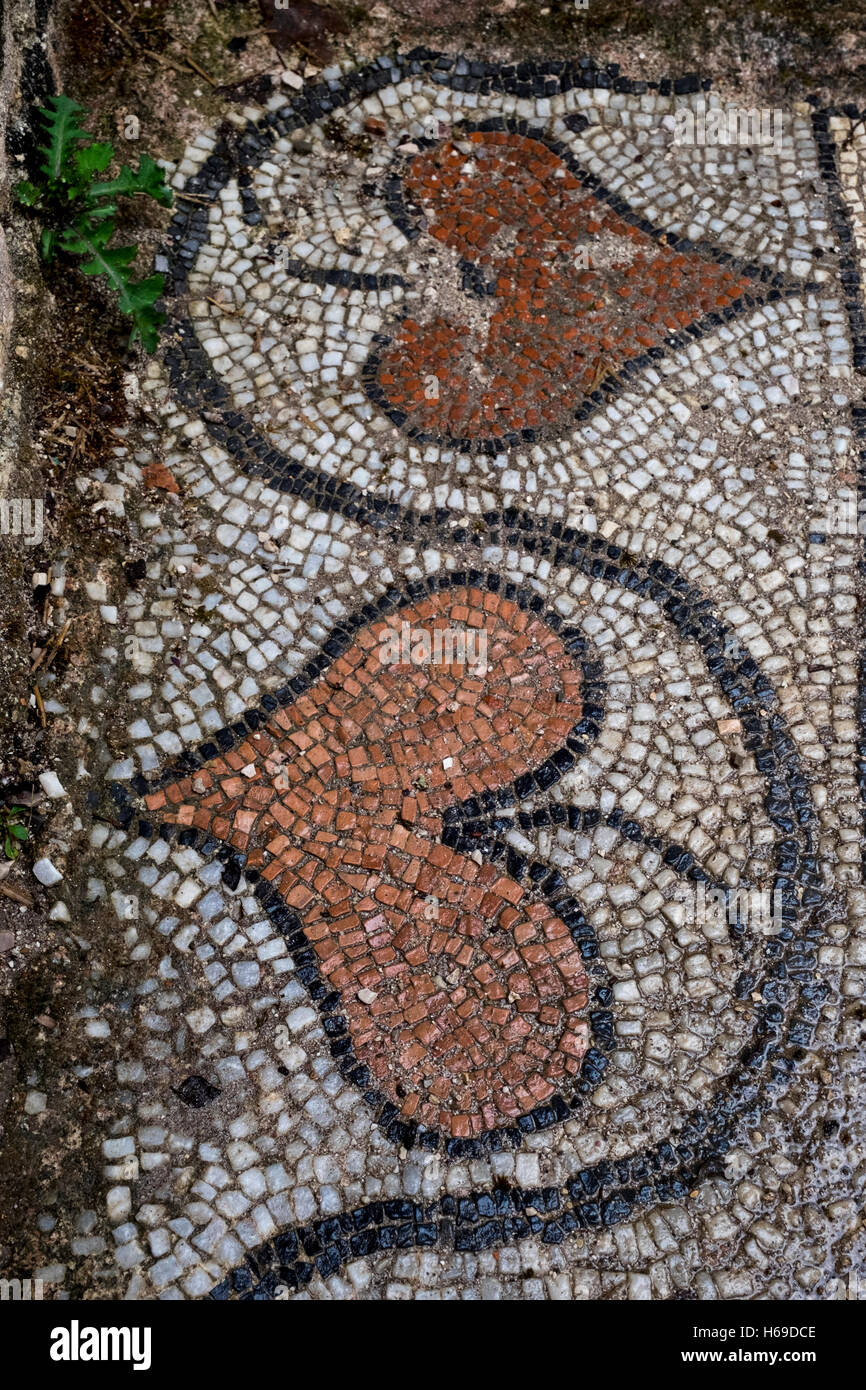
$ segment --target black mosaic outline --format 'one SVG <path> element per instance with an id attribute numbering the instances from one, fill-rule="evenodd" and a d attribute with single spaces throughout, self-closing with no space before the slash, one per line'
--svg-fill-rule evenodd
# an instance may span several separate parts
<path id="1" fill-rule="evenodd" d="M 837 147 L 830 128 L 830 116 L 843 113 L 853 120 L 864 121 L 866 114 L 858 112 L 856 107 L 848 103 L 839 113 L 833 107 L 813 112 L 812 127 L 819 157 L 819 170 L 824 181 L 832 228 L 841 245 L 840 270 L 847 318 L 852 341 L 852 358 L 855 371 L 866 374 L 866 314 L 864 310 L 864 288 L 855 248 L 856 244 L 851 216 L 842 190 L 837 161 Z M 861 880 L 866 883 L 866 615 L 861 606 L 861 639 L 858 666 L 857 727 L 857 781 L 863 807 L 861 826 Z M 859 459 L 857 469 L 857 514 L 859 535 L 863 533 L 859 526 L 860 520 L 866 513 L 866 396 L 861 395 L 859 402 L 851 405 L 852 428 L 859 445 Z M 866 576 L 866 550 L 857 564 L 861 577 Z M 810 539 L 823 542 L 826 538 L 819 533 Z"/>
<path id="2" fill-rule="evenodd" d="M 408 585 L 405 592 L 391 589 L 350 616 L 323 644 L 322 653 L 308 661 L 300 674 L 237 721 L 163 769 L 152 781 L 139 776 L 131 783 L 140 798 L 186 776 L 248 739 L 250 732 L 266 726 L 275 710 L 294 704 L 351 645 L 361 628 L 427 596 L 465 585 L 497 593 L 536 615 L 558 636 L 568 654 L 580 658 L 588 646 L 584 634 L 544 607 L 541 598 L 494 573 L 450 571 Z M 304 934 L 303 914 L 294 912 L 257 869 L 244 872 L 261 904 L 285 939 L 299 978 L 319 1011 L 340 1072 L 362 1091 L 380 1129 L 397 1145 L 439 1150 L 440 1132 L 400 1120 L 397 1106 L 373 1084 L 368 1068 L 355 1055 L 347 1023 L 336 1011 L 343 995 L 322 980 L 317 957 Z M 595 992 L 587 1016 L 593 1039 L 605 1050 L 613 1046 L 612 990 L 608 973 L 600 959 L 596 935 L 555 867 L 516 859 L 506 853 L 507 870 L 518 883 L 528 876 L 537 894 L 567 924 Z M 583 712 L 561 747 L 537 767 L 501 787 L 447 808 L 468 814 L 514 805 L 530 789 L 547 790 L 585 754 L 597 737 L 603 712 L 598 669 L 582 671 Z M 485 1131 L 476 1139 L 446 1138 L 444 1147 L 447 1158 L 457 1159 L 520 1146 L 523 1134 L 545 1129 L 569 1117 L 598 1082 L 609 1063 L 595 1045 L 586 1051 L 570 1097 L 557 1093 L 512 1124 Z M 215 857 L 224 864 L 223 882 L 234 891 L 246 866 L 246 856 L 206 832 L 165 823 L 155 828 L 150 820 L 139 819 L 136 833 L 197 849 L 206 859 Z M 121 809 L 118 820 L 125 828 L 131 826 L 134 809 L 124 786 L 115 783 L 112 792 Z M 442 843 L 449 844 L 443 815 Z"/>
<path id="3" fill-rule="evenodd" d="M 728 885 L 710 875 L 692 853 L 683 846 L 647 831 L 619 805 L 606 814 L 595 808 L 578 807 L 565 801 L 549 799 L 538 808 L 519 810 L 510 818 L 497 812 L 479 815 L 471 800 L 450 808 L 441 839 L 449 847 L 467 854 L 476 849 L 492 862 L 504 858 L 507 871 L 518 883 L 528 874 L 532 882 L 550 869 L 548 865 L 535 863 L 516 853 L 506 842 L 496 837 L 501 832 L 512 828 L 526 832 L 541 828 L 558 828 L 576 832 L 591 831 L 601 824 L 618 830 L 623 839 L 642 845 L 661 855 L 663 863 L 676 872 L 723 894 L 730 935 L 735 944 L 742 946 L 749 927 L 740 917 L 738 895 L 742 890 L 751 891 L 754 885 L 742 879 L 736 886 Z M 748 991 L 740 982 L 735 991 L 736 997 L 747 997 Z"/>
<path id="4" fill-rule="evenodd" d="M 731 661 L 724 655 L 727 627 L 710 612 L 709 602 L 659 560 L 639 565 L 621 549 L 552 521 L 509 509 L 484 514 L 484 536 L 452 524 L 446 508 L 423 517 L 384 498 L 358 498 L 348 486 L 304 470 L 279 488 L 315 498 L 318 505 L 398 536 L 417 533 L 420 526 L 436 526 L 445 542 L 493 545 L 499 540 L 560 563 L 578 563 L 592 578 L 614 579 L 640 591 L 643 584 L 683 636 L 697 641 L 742 719 L 759 770 L 769 777 L 767 813 L 786 838 L 777 842 L 774 890 L 783 893 L 785 928 L 765 944 L 766 977 L 740 979 L 736 993 L 746 998 L 758 987 L 766 1002 L 754 1043 L 740 1058 L 741 1067 L 724 1078 L 708 1107 L 689 1113 L 677 1132 L 676 1147 L 667 1139 L 643 1155 L 586 1169 L 561 1189 L 528 1190 L 515 1187 L 422 1205 L 402 1199 L 363 1206 L 305 1227 L 290 1228 L 257 1249 L 212 1292 L 211 1297 L 272 1298 L 276 1278 L 295 1288 L 307 1282 L 316 1267 L 325 1278 L 346 1260 L 384 1249 L 438 1244 L 473 1251 L 540 1232 L 545 1243 L 558 1243 L 572 1230 L 625 1221 L 636 1208 L 684 1198 L 695 1183 L 716 1172 L 737 1128 L 750 1117 L 757 1123 L 768 1092 L 782 1090 L 809 1043 L 827 988 L 817 976 L 817 944 L 822 938 L 824 909 L 812 832 L 809 792 L 772 688 L 752 661 Z M 519 91 L 520 95 L 547 95 L 569 84 L 626 91 L 697 92 L 710 86 L 694 77 L 656 83 L 633 82 L 594 68 L 591 62 L 518 65 L 505 69 L 418 51 L 399 59 L 381 59 L 364 71 L 375 91 L 425 62 L 474 89 Z M 334 104 L 320 85 L 288 106 L 293 129 L 319 117 Z M 180 288 L 199 248 L 179 235 Z M 127 788 L 114 786 L 111 794 L 127 826 L 133 815 Z M 266 477 L 269 461 L 265 449 L 246 471 Z M 229 451 L 236 456 L 246 447 L 237 413 L 229 428 L 242 436 Z M 223 156 L 217 150 L 195 179 L 207 178 Z M 172 380 L 184 386 L 177 356 Z M 208 212 L 194 209 L 202 225 Z"/>
<path id="5" fill-rule="evenodd" d="M 538 767 L 502 787 L 445 807 L 439 841 L 459 851 L 479 850 L 490 863 L 503 860 L 506 873 L 521 885 L 527 879 L 537 895 L 565 922 L 580 953 L 594 994 L 587 1014 L 593 1045 L 585 1054 L 571 1095 L 558 1093 L 513 1124 L 498 1126 L 474 1139 L 446 1138 L 444 1146 L 448 1159 L 461 1159 L 520 1145 L 521 1134 L 545 1129 L 567 1118 L 598 1083 L 609 1062 L 603 1054 L 615 1044 L 612 983 L 600 957 L 597 937 L 555 866 L 527 859 L 498 838 L 477 839 L 477 827 L 507 828 L 502 813 L 539 791 L 546 792 L 588 752 L 604 719 L 604 687 L 598 662 L 581 662 L 584 709 L 564 744 Z M 493 573 L 455 571 L 414 583 L 401 595 L 392 591 L 350 617 L 324 647 L 332 660 L 343 654 L 362 627 L 426 596 L 464 585 L 502 593 L 525 611 L 535 611 L 561 639 L 568 653 L 582 657 L 588 645 L 584 635 L 543 606 L 542 599 Z M 247 739 L 252 729 L 266 725 L 275 709 L 288 706 L 314 683 L 330 665 L 316 657 L 309 661 L 300 675 L 234 724 L 168 766 L 154 779 L 135 778 L 133 785 L 141 796 L 182 778 Z M 346 1022 L 338 1015 L 323 1021 L 342 1074 L 358 1086 L 386 1136 L 397 1145 L 439 1150 L 440 1133 L 399 1119 L 396 1105 L 373 1086 L 368 1068 L 356 1058 Z M 261 904 L 286 940 L 299 977 L 321 1013 L 332 1015 L 342 999 L 340 991 L 330 990 L 321 977 L 316 956 L 304 934 L 303 915 L 288 909 L 282 898 L 255 869 L 245 874 Z M 246 856 L 201 830 L 164 824 L 156 830 L 149 820 L 138 821 L 138 835 L 172 839 L 224 864 L 223 882 L 234 891 L 246 866 Z M 725 886 L 712 878 L 684 847 L 649 834 L 617 807 L 604 817 L 604 824 L 662 854 L 665 863 L 683 876 L 729 894 Z M 602 813 L 548 802 L 544 809 L 517 813 L 511 825 L 569 824 L 569 828 L 592 828 L 602 820 Z M 730 926 L 733 940 L 741 939 L 746 932 L 737 916 Z"/>
<path id="6" fill-rule="evenodd" d="M 537 1234 L 545 1244 L 558 1244 L 577 1230 L 611 1226 L 658 1202 L 682 1201 L 705 1177 L 723 1175 L 723 1156 L 732 1143 L 734 1126 L 748 1122 L 759 1123 L 761 1098 L 758 1086 L 746 1075 L 730 1084 L 727 1096 L 717 1094 L 707 1112 L 698 1109 L 687 1115 L 673 1142 L 668 1139 L 629 1159 L 602 1162 L 583 1170 L 562 1186 L 531 1189 L 514 1186 L 477 1191 L 464 1198 L 444 1197 L 425 1204 L 405 1198 L 374 1202 L 304 1225 L 287 1228 L 249 1253 L 209 1294 L 211 1299 L 269 1300 L 305 1286 L 317 1271 L 325 1279 L 336 1273 L 346 1261 L 390 1250 L 436 1246 L 474 1252 Z M 814 978 L 806 957 L 814 963 L 813 944 L 822 938 L 823 930 L 818 923 L 806 930 L 802 956 L 789 952 L 790 976 Z M 769 1085 L 781 1090 L 800 1050 L 796 1043 L 792 1055 L 780 1059 Z M 803 983 L 814 1018 L 827 988 L 819 983 Z M 756 982 L 744 979 L 735 997 L 746 998 Z"/>
<path id="7" fill-rule="evenodd" d="M 406 411 L 388 404 L 387 393 L 379 384 L 382 354 L 394 337 L 381 331 L 373 336 L 373 346 L 360 373 L 362 386 L 370 401 L 416 445 L 432 443 L 463 452 L 495 456 L 513 448 L 562 437 L 570 427 L 590 419 L 595 412 L 626 389 L 630 381 L 647 367 L 744 313 L 787 295 L 809 293 L 820 287 L 814 281 L 797 281 L 768 267 L 743 261 L 708 243 L 696 243 L 655 226 L 617 194 L 607 189 L 599 177 L 581 166 L 566 143 L 548 137 L 545 128 L 514 116 L 462 122 L 454 126 L 451 138 L 459 139 L 474 132 L 514 134 L 537 141 L 556 155 L 592 197 L 607 204 L 618 217 L 664 247 L 722 267 L 754 282 L 756 294 L 743 294 L 724 309 L 702 315 L 674 334 L 665 335 L 660 344 L 624 361 L 617 371 L 608 373 L 559 426 L 526 428 L 491 437 L 461 437 L 408 427 Z M 404 200 L 401 175 L 396 171 L 387 178 L 385 202 L 392 220 L 408 240 L 420 236 L 418 222 Z M 495 291 L 483 281 L 483 268 L 471 262 L 460 261 L 465 291 L 474 295 L 490 295 Z M 402 308 L 391 317 L 397 325 L 412 313 L 410 305 Z M 394 168 L 410 164 L 412 157 L 395 158 Z M 438 141 L 415 139 L 419 147 L 434 147 Z"/>
<path id="8" fill-rule="evenodd" d="M 764 944 L 764 976 L 745 971 L 735 985 L 735 996 L 745 999 L 757 991 L 762 995 L 752 1041 L 740 1054 L 739 1066 L 722 1079 L 708 1107 L 691 1112 L 683 1123 L 677 1154 L 668 1141 L 629 1162 L 629 1173 L 669 1152 L 675 1156 L 669 1178 L 650 1184 L 652 1199 L 642 1185 L 640 1202 L 683 1196 L 726 1151 L 735 1119 L 761 1103 L 760 1075 L 770 1064 L 765 1086 L 782 1086 L 811 1041 L 826 986 L 816 978 L 815 944 L 824 933 L 815 911 L 823 902 L 810 826 L 813 816 L 808 789 L 772 687 L 751 658 L 729 658 L 731 632 L 699 592 L 660 561 L 639 562 L 615 545 L 549 522 L 513 513 L 507 520 L 521 523 L 523 548 L 549 556 L 556 564 L 571 563 L 591 577 L 619 583 L 656 601 L 684 639 L 695 641 L 703 650 L 710 674 L 719 681 L 744 727 L 744 744 L 770 782 L 766 806 L 769 817 L 786 836 L 774 846 L 773 891 L 781 894 L 784 927 Z M 587 1181 L 608 1192 L 599 1222 L 626 1219 L 638 1199 L 618 1173 L 613 1181 L 604 1163 L 588 1171 Z M 225 749 L 244 739 L 278 707 L 274 696 L 264 696 L 262 706 L 222 733 Z M 199 755 L 188 753 L 153 783 L 137 777 L 132 786 L 138 794 L 194 770 Z M 116 784 L 111 788 L 120 823 L 128 828 L 136 812 L 127 787 Z M 690 853 L 681 846 L 667 846 L 678 870 L 696 878 Z M 437 586 L 479 581 L 482 573 L 469 570 L 434 577 Z M 323 652 L 306 665 L 304 675 L 312 683 L 331 662 Z M 411 602 L 429 589 L 417 584 L 390 598 L 396 604 Z M 239 879 L 242 866 L 233 850 L 224 848 L 216 853 Z M 544 600 L 527 588 L 522 595 L 541 612 Z M 533 790 L 547 792 L 546 774 L 539 787 L 533 773 Z M 176 827 L 163 827 L 160 834 L 169 841 Z M 364 606 L 371 617 L 380 614 L 378 604 Z M 799 993 L 789 1009 L 792 981 Z M 496 532 L 483 538 L 484 544 L 499 538 Z M 278 911 L 289 912 L 276 894 Z M 708 1139 L 697 1146 L 694 1139 L 703 1135 Z M 291 700 L 303 690 L 291 689 Z M 467 1240 L 488 1238 L 469 1234 Z"/>
<path id="9" fill-rule="evenodd" d="M 296 258 L 287 258 L 281 265 L 287 274 L 303 282 L 323 286 L 327 285 L 355 290 L 373 291 L 383 288 L 405 287 L 405 279 L 398 273 L 385 273 L 377 274 L 353 272 L 345 269 L 317 267 Z"/>
<path id="10" fill-rule="evenodd" d="M 500 66 L 456 58 L 419 48 L 406 55 L 378 59 L 331 82 L 308 86 L 285 106 L 223 139 L 186 184 L 185 192 L 206 203 L 178 209 L 169 227 L 171 244 L 156 269 L 167 272 L 176 298 L 169 315 L 165 361 L 176 397 L 206 420 L 211 435 L 248 476 L 265 478 L 272 489 L 307 500 L 314 509 L 335 510 L 360 524 L 382 527 L 404 517 L 405 531 L 414 535 L 442 519 L 438 512 L 421 514 L 288 457 L 259 432 L 243 413 L 231 407 L 231 391 L 222 383 L 179 302 L 186 287 L 187 275 L 208 235 L 208 209 L 234 174 L 241 183 L 270 150 L 270 144 L 403 77 L 424 72 L 433 81 L 460 90 L 548 96 L 577 87 L 606 88 L 624 92 L 695 93 L 708 87 L 693 76 L 656 83 L 633 82 L 614 72 L 598 70 L 589 60 Z M 636 359 L 602 381 L 577 419 L 584 419 L 624 388 L 630 375 L 757 305 L 817 289 L 815 283 L 777 276 L 768 268 L 743 263 L 709 246 L 699 251 L 768 288 L 760 297 L 744 296 L 722 310 L 709 314 Z M 668 245 L 692 248 L 692 243 L 656 230 L 590 174 L 580 170 L 580 176 L 622 216 L 624 211 Z M 355 272 L 308 267 L 309 275 L 348 286 Z M 457 441 L 481 453 L 502 453 L 501 439 L 484 446 L 478 441 Z M 542 437 L 540 431 L 520 432 L 523 444 Z"/>

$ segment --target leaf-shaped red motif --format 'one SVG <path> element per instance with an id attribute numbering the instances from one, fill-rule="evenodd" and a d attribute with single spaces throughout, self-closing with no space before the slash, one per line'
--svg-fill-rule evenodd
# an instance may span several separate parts
<path id="1" fill-rule="evenodd" d="M 476 130 L 423 151 L 409 159 L 402 178 L 405 202 L 422 217 L 430 235 L 457 255 L 470 296 L 441 308 L 442 294 L 433 299 L 434 312 L 423 319 L 410 315 L 400 322 L 390 342 L 376 354 L 375 399 L 409 427 L 439 439 L 496 440 L 520 431 L 564 428 L 588 395 L 627 361 L 657 346 L 703 316 L 730 304 L 754 285 L 734 269 L 664 244 L 618 213 L 579 180 L 556 151 L 538 139 L 514 133 Z"/>
<path id="2" fill-rule="evenodd" d="M 327 668 L 313 687 L 235 750 L 147 798 L 149 809 L 164 819 L 206 831 L 241 851 L 300 916 L 324 978 L 340 991 L 354 1049 L 404 1117 L 454 1136 L 470 1136 L 507 1123 L 550 1097 L 578 1068 L 588 1042 L 586 978 L 577 946 L 554 911 L 496 868 L 448 848 L 439 838 L 445 807 L 508 784 L 549 757 L 581 717 L 580 675 L 559 638 L 541 618 L 492 592 L 454 587 L 364 627 L 350 649 Z M 486 663 L 436 660 L 454 653 L 444 640 L 449 633 L 475 634 L 474 657 L 486 640 Z M 388 658 L 404 632 L 409 632 L 409 660 Z M 431 660 L 416 665 L 411 653 L 430 648 Z"/>

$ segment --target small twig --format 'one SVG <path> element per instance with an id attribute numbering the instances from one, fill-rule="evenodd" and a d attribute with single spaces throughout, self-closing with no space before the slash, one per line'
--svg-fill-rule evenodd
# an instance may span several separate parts
<path id="1" fill-rule="evenodd" d="M 38 685 L 33 685 L 33 692 L 39 715 L 42 729 L 47 727 L 47 719 L 42 695 Z"/>
<path id="2" fill-rule="evenodd" d="M 319 70 L 321 66 L 321 60 L 318 54 L 305 43 L 297 38 L 292 38 L 291 46 L 301 51 L 315 67 Z M 283 62 L 284 68 L 289 65 L 283 61 L 281 52 L 271 35 L 280 34 L 281 29 L 272 29 L 264 28 L 257 31 L 265 34 Z"/>
<path id="3" fill-rule="evenodd" d="M 247 77 L 242 77 L 235 81 L 223 83 L 216 89 L 220 92 L 230 92 L 247 86 L 263 77 L 271 78 L 272 83 L 275 80 L 271 72 L 267 70 L 265 70 Z"/>
<path id="4" fill-rule="evenodd" d="M 209 205 L 212 201 L 205 197 L 198 195 L 191 195 L 186 193 L 175 191 L 175 197 L 187 201 L 191 201 L 195 203 Z"/>
<path id="5" fill-rule="evenodd" d="M 86 437 L 86 432 L 84 428 L 80 427 L 73 443 L 69 460 L 70 463 L 74 462 L 83 448 Z"/>
<path id="6" fill-rule="evenodd" d="M 0 894 L 28 908 L 34 907 L 34 900 L 24 891 L 0 881 Z"/>
<path id="7" fill-rule="evenodd" d="M 213 87 L 218 85 L 216 81 L 193 59 L 188 50 L 183 48 L 185 60 L 189 66 Z"/>
<path id="8" fill-rule="evenodd" d="M 269 43 L 276 55 L 283 69 L 288 69 L 288 65 L 272 35 L 278 32 L 277 30 L 269 30 L 265 28 L 255 32 L 262 32 L 268 39 Z"/>
<path id="9" fill-rule="evenodd" d="M 177 72 L 184 72 L 184 64 L 148 48 L 141 46 L 141 52 L 155 61 L 166 67 L 168 67 Z"/>
<path id="10" fill-rule="evenodd" d="M 144 54 L 159 63 L 179 71 L 183 70 L 182 65 L 176 61 L 147 47 L 137 40 L 128 35 L 124 27 L 107 14 L 97 0 L 91 0 L 91 2 L 104 19 L 118 32 L 123 40 L 132 51 L 139 49 Z M 186 65 L 195 71 L 213 86 L 218 85 L 189 55 L 184 49 Z"/>
<path id="11" fill-rule="evenodd" d="M 35 673 L 45 660 L 45 673 L 52 663 L 60 647 L 64 641 L 72 625 L 72 618 L 66 620 L 60 632 L 50 645 L 44 649 L 31 667 L 31 674 Z"/>
<path id="12" fill-rule="evenodd" d="M 588 395 L 595 391 L 602 380 L 608 374 L 608 367 L 603 356 L 598 361 L 595 368 L 592 380 L 589 386 L 584 393 Z"/>
<path id="13" fill-rule="evenodd" d="M 136 43 L 126 32 L 122 26 L 109 15 L 105 11 L 98 3 L 98 0 L 90 0 L 94 7 L 102 16 L 119 34 L 128 47 L 134 51 Z"/>

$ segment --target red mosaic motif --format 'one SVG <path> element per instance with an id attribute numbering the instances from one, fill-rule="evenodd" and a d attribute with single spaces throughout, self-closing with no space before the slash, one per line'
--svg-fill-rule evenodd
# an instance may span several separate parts
<path id="1" fill-rule="evenodd" d="M 378 382 L 388 408 L 406 413 L 406 425 L 427 434 L 465 439 L 496 438 L 524 429 L 563 428 L 602 379 L 707 313 L 724 308 L 752 287 L 751 282 L 717 263 L 671 250 L 622 218 L 584 187 L 555 152 L 539 141 L 514 134 L 475 131 L 465 137 L 473 146 L 471 158 L 450 140 L 412 158 L 402 180 L 406 196 L 425 215 L 428 232 L 476 269 L 494 293 L 476 301 L 475 319 L 437 313 L 426 322 L 406 317 L 379 356 Z M 606 243 L 612 264 L 602 269 L 591 262 L 602 257 Z M 581 246 L 591 261 L 583 268 Z"/>
<path id="2" fill-rule="evenodd" d="M 580 955 L 564 922 L 512 879 L 439 842 L 444 807 L 509 783 L 550 756 L 581 716 L 580 675 L 559 639 L 541 619 L 491 592 L 455 587 L 363 628 L 352 647 L 327 669 L 312 688 L 234 751 L 146 798 L 150 810 L 168 821 L 204 830 L 241 851 L 301 917 L 324 979 L 339 990 L 355 1051 L 405 1118 L 467 1138 L 509 1122 L 546 1100 L 577 1070 L 588 1044 L 587 981 Z M 465 630 L 486 635 L 486 670 L 463 664 L 382 663 L 387 639 L 405 625 L 426 632 L 436 653 L 436 631 Z"/>

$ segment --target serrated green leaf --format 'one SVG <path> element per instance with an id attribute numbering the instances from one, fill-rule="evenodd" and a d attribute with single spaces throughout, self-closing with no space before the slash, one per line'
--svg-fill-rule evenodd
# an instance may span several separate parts
<path id="1" fill-rule="evenodd" d="M 139 282 L 130 281 L 121 299 L 121 307 L 125 312 L 132 313 L 137 309 L 152 306 L 163 292 L 164 277 L 160 274 L 155 274 Z"/>
<path id="2" fill-rule="evenodd" d="M 92 254 L 94 248 L 104 248 L 114 233 L 114 224 L 110 221 L 95 223 L 83 217 L 72 226 L 64 229 L 60 237 L 60 248 L 70 254 L 83 255 Z"/>
<path id="3" fill-rule="evenodd" d="M 109 143 L 103 142 L 94 142 L 84 147 L 76 150 L 74 162 L 78 174 L 84 186 L 88 185 L 95 174 L 103 172 L 108 166 L 114 154 L 113 146 Z"/>
<path id="4" fill-rule="evenodd" d="M 88 219 L 92 225 L 107 217 L 113 217 L 117 210 L 117 204 L 113 202 L 109 202 L 88 209 Z"/>
<path id="5" fill-rule="evenodd" d="M 87 276 L 104 276 L 118 297 L 119 309 L 133 320 L 131 342 L 140 341 L 150 353 L 157 346 L 157 329 L 166 316 L 153 307 L 163 291 L 163 277 L 157 274 L 135 282 L 131 268 L 137 254 L 136 246 L 112 247 L 118 196 L 147 195 L 166 207 L 173 203 L 173 194 L 166 184 L 163 169 L 147 154 L 141 156 L 137 170 L 124 165 L 115 179 L 95 178 L 107 169 L 115 152 L 111 142 L 98 142 L 78 124 L 84 108 L 66 95 L 50 97 L 41 112 L 48 142 L 41 146 L 45 187 L 23 181 L 18 190 L 19 199 L 30 207 L 45 202 L 45 217 L 56 225 L 42 232 L 41 247 L 43 257 L 49 261 L 58 250 L 81 258 L 80 271 Z"/>
<path id="6" fill-rule="evenodd" d="M 85 108 L 61 92 L 48 98 L 47 106 L 39 109 L 48 134 L 48 143 L 42 147 L 45 159 L 41 169 L 53 183 L 59 181 L 66 163 L 78 143 L 93 138 L 77 125 L 78 114 L 85 114 Z"/>
<path id="7" fill-rule="evenodd" d="M 29 181 L 24 180 L 16 184 L 14 191 L 19 202 L 26 206 L 31 207 L 35 206 L 42 198 L 42 191 Z"/>
<path id="8" fill-rule="evenodd" d="M 157 344 L 157 329 L 166 316 L 152 307 L 163 291 L 163 275 L 155 274 L 141 281 L 134 281 L 131 276 L 130 266 L 136 255 L 136 248 L 132 246 L 109 248 L 106 244 L 114 230 L 113 224 L 106 222 L 94 226 L 82 224 L 64 233 L 61 243 L 64 250 L 89 257 L 81 266 L 82 273 L 89 275 L 105 275 L 111 286 L 117 292 L 120 311 L 132 317 L 134 325 L 130 341 L 140 340 L 148 352 L 154 351 Z"/>
<path id="9" fill-rule="evenodd" d="M 144 194 L 150 196 L 163 205 L 170 206 L 173 201 L 173 194 L 165 183 L 164 172 L 149 155 L 143 154 L 140 159 L 138 171 L 133 171 L 129 165 L 124 165 L 115 179 L 109 181 L 95 182 L 91 185 L 90 194 L 93 200 L 104 196 Z"/>
<path id="10" fill-rule="evenodd" d="M 158 273 L 138 282 L 130 281 L 120 300 L 121 309 L 132 316 L 135 325 L 130 339 L 131 343 L 139 339 L 148 353 L 155 351 L 158 340 L 158 328 L 165 320 L 165 314 L 152 307 L 163 292 L 164 277 Z"/>
<path id="11" fill-rule="evenodd" d="M 152 308 L 146 307 L 134 311 L 134 326 L 130 336 L 130 346 L 139 340 L 147 353 L 155 352 L 158 342 L 158 329 L 165 320 L 165 314 Z"/>
<path id="12" fill-rule="evenodd" d="M 4 849 L 5 857 L 9 860 L 13 860 L 18 856 L 19 848 L 16 842 L 6 833 L 4 841 Z"/>
<path id="13" fill-rule="evenodd" d="M 135 259 L 136 248 L 131 246 L 106 249 L 97 247 L 95 243 L 91 241 L 93 252 L 91 259 L 85 262 L 80 268 L 85 275 L 107 275 L 113 287 L 121 296 L 122 301 L 128 278 L 130 264 Z"/>
<path id="14" fill-rule="evenodd" d="M 173 191 L 165 184 L 165 172 L 148 154 L 141 154 L 138 173 L 139 186 L 138 190 L 150 196 L 160 203 L 165 206 L 171 206 L 173 202 Z"/>

